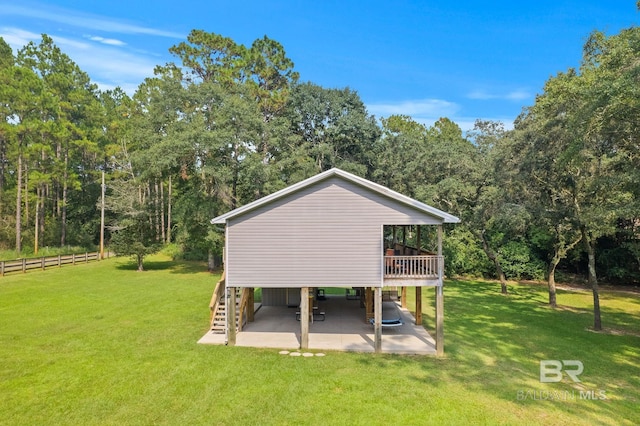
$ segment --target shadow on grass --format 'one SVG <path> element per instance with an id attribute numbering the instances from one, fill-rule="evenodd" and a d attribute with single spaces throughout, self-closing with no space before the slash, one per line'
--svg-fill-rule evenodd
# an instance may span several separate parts
<path id="1" fill-rule="evenodd" d="M 633 407 L 640 397 L 639 369 L 635 360 L 640 354 L 640 338 L 627 335 L 608 335 L 589 331 L 593 320 L 592 310 L 586 307 L 553 310 L 546 305 L 546 289 L 523 286 L 511 286 L 509 295 L 501 295 L 498 284 L 476 281 L 450 281 L 445 288 L 445 358 L 427 358 L 422 360 L 422 374 L 412 378 L 421 385 L 445 387 L 454 381 L 475 394 L 488 394 L 518 406 L 541 410 L 551 403 L 555 409 L 571 417 L 579 412 L 579 418 L 586 422 L 601 423 L 605 420 L 639 418 Z M 540 360 L 580 360 L 584 366 L 581 383 L 575 383 L 566 377 L 559 383 L 541 383 L 539 377 Z M 631 328 L 639 325 L 640 318 L 633 313 L 604 305 L 603 310 L 603 321 Z M 528 391 L 544 391 L 574 397 L 568 401 L 543 401 L 532 398 L 519 398 Z M 381 367 L 417 362 L 415 358 L 394 358 L 392 363 L 387 365 L 389 358 L 363 358 L 361 362 Z M 607 391 L 608 401 L 580 400 L 580 392 Z M 432 306 L 427 306 L 422 325 L 432 332 L 434 321 Z M 433 296 L 427 294 L 427 304 L 433 304 Z"/>
<path id="2" fill-rule="evenodd" d="M 142 273 L 149 271 L 167 271 L 172 274 L 195 274 L 207 272 L 207 266 L 205 262 L 162 260 L 147 260 L 143 262 L 144 271 L 140 272 Z M 116 265 L 117 269 L 122 270 L 137 271 L 137 262 L 134 260 L 126 260 Z"/>

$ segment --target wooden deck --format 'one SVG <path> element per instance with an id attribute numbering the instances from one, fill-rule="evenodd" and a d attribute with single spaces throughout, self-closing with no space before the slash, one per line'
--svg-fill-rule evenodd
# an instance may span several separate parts
<path id="1" fill-rule="evenodd" d="M 385 255 L 383 259 L 384 265 L 384 270 L 383 277 L 385 286 L 435 286 L 442 285 L 442 281 L 444 264 L 444 257 L 433 255 Z"/>
<path id="2" fill-rule="evenodd" d="M 384 275 L 385 278 L 412 278 L 435 279 L 439 278 L 440 267 L 443 263 L 443 257 L 434 255 L 406 256 L 392 255 L 394 256 L 384 256 L 384 266 L 385 264 Z"/>

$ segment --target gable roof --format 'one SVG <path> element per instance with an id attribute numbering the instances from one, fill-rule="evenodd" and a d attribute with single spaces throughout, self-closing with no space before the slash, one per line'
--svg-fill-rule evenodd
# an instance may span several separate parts
<path id="1" fill-rule="evenodd" d="M 338 177 L 344 180 L 361 186 L 375 193 L 382 195 L 435 217 L 442 219 L 443 223 L 459 223 L 460 219 L 452 215 L 394 191 L 388 188 L 360 177 L 337 168 L 333 168 L 259 199 L 214 218 L 210 220 L 212 224 L 225 224 L 229 219 L 234 218 L 262 206 L 285 197 L 311 185 L 332 177 Z"/>

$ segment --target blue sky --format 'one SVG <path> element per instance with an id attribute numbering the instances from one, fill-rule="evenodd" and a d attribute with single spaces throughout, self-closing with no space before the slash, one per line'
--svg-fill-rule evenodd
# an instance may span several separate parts
<path id="1" fill-rule="evenodd" d="M 371 113 L 379 117 L 394 114 L 407 114 L 428 125 L 440 117 L 449 117 L 467 131 L 476 119 L 501 120 L 508 129 L 523 107 L 531 105 L 549 77 L 579 64 L 582 46 L 590 32 L 597 29 L 612 35 L 639 22 L 635 0 L 569 1 L 562 0 L 529 2 L 509 1 L 337 1 L 216 1 L 93 1 L 61 0 L 42 2 L 0 0 L 0 35 L 16 50 L 45 32 L 103 89 L 119 86 L 132 94 L 145 77 L 153 76 L 153 67 L 177 60 L 167 50 L 184 39 L 193 28 L 218 33 L 246 45 L 265 35 L 282 43 L 303 81 L 310 81 L 328 88 L 348 87 L 358 92 Z"/>

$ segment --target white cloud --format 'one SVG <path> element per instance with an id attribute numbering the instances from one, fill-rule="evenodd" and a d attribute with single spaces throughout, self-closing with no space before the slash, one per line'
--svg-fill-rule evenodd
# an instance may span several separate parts
<path id="1" fill-rule="evenodd" d="M 132 95 L 145 78 L 153 76 L 153 70 L 157 64 L 157 58 L 132 53 L 119 48 L 121 44 L 106 43 L 102 40 L 94 40 L 98 43 L 92 43 L 93 38 L 78 40 L 58 36 L 54 34 L 49 34 L 55 44 L 77 64 L 84 72 L 88 73 L 92 81 L 99 85 L 101 89 L 111 89 L 118 85 L 129 94 Z M 17 28 L 0 28 L 0 35 L 13 49 L 18 50 L 22 48 L 31 41 L 39 44 L 42 35 Z"/>
<path id="2" fill-rule="evenodd" d="M 454 122 L 465 132 L 473 129 L 475 119 L 457 116 L 461 109 L 457 103 L 440 99 L 423 99 L 419 100 L 403 100 L 395 102 L 375 103 L 367 103 L 367 111 L 377 117 L 387 117 L 391 115 L 405 115 L 410 117 L 415 121 L 428 127 L 432 127 L 435 122 L 441 118 L 446 117 Z"/>
<path id="3" fill-rule="evenodd" d="M 4 28 L 0 28 L 0 35 L 10 47 L 16 51 L 23 47 L 31 41 L 39 40 L 41 37 L 41 35 L 28 31 L 20 29 L 3 27 Z"/>
<path id="4" fill-rule="evenodd" d="M 132 94 L 126 87 L 137 87 L 145 78 L 153 76 L 153 70 L 157 64 L 153 58 L 137 55 L 108 46 L 102 45 L 93 45 L 88 49 L 81 48 L 79 49 L 70 48 L 65 51 L 83 70 L 89 74 L 94 81 L 103 81 L 105 85 L 120 85 L 127 93 Z"/>
<path id="5" fill-rule="evenodd" d="M 130 23 L 123 22 L 107 17 L 79 12 L 67 9 L 57 8 L 41 4 L 36 7 L 25 7 L 17 5 L 7 4 L 3 4 L 0 10 L 0 15 L 11 15 L 24 17 L 34 19 L 40 19 L 76 27 L 111 33 L 132 34 L 141 34 L 173 38 L 183 38 L 184 34 L 177 33 L 138 25 Z"/>
<path id="6" fill-rule="evenodd" d="M 106 38 L 98 36 L 87 36 L 90 40 L 99 42 L 104 44 L 116 46 L 122 46 L 126 45 L 126 43 L 120 40 L 110 38 Z"/>
<path id="7" fill-rule="evenodd" d="M 391 115 L 405 115 L 410 117 L 415 121 L 429 127 L 433 126 L 435 122 L 441 118 L 445 117 L 456 123 L 464 133 L 473 130 L 476 119 L 480 118 L 484 120 L 497 121 L 502 122 L 507 130 L 513 129 L 513 118 L 479 117 L 467 117 L 458 115 L 462 108 L 457 103 L 438 99 L 424 99 L 422 100 L 404 100 L 396 102 L 376 103 L 371 103 L 367 104 L 367 109 L 369 113 L 373 114 L 377 117 L 387 117 Z"/>
<path id="8" fill-rule="evenodd" d="M 473 130 L 477 118 L 448 116 L 446 117 L 448 118 L 459 126 L 463 133 L 469 132 Z M 498 122 L 503 122 L 505 130 L 512 130 L 514 126 L 513 125 L 513 119 L 509 118 L 499 118 L 483 117 L 479 119 Z M 412 117 L 415 121 L 429 127 L 433 126 L 439 118 L 425 119 Z"/>
<path id="9" fill-rule="evenodd" d="M 471 92 L 467 95 L 468 98 L 481 100 L 494 99 L 498 97 L 495 95 L 490 94 L 483 90 L 478 89 Z"/>
<path id="10" fill-rule="evenodd" d="M 26 46 L 29 42 L 33 42 L 39 44 L 42 38 L 42 35 L 24 29 L 8 27 L 0 28 L 0 36 L 16 51 L 21 49 Z M 53 39 L 55 44 L 64 52 L 68 54 L 66 49 L 87 50 L 91 49 L 91 45 L 85 42 L 48 34 Z"/>
<path id="11" fill-rule="evenodd" d="M 92 80 L 92 82 L 96 84 L 101 91 L 114 90 L 117 86 L 130 96 L 132 96 L 136 91 L 138 89 L 139 83 L 125 82 L 121 84 L 113 84 L 112 82 L 108 82 Z"/>
<path id="12" fill-rule="evenodd" d="M 367 104 L 367 108 L 369 112 L 377 116 L 385 117 L 391 115 L 403 115 L 423 117 L 441 117 L 455 114 L 461 108 L 455 103 L 437 99 L 424 99 L 422 100 L 406 100 L 393 103 L 375 103 Z"/>
<path id="13" fill-rule="evenodd" d="M 520 101 L 532 98 L 532 94 L 528 91 L 524 89 L 518 89 L 514 90 L 504 93 L 492 93 L 487 91 L 483 89 L 477 89 L 470 92 L 467 96 L 469 99 L 482 100 L 490 100 L 494 99 L 501 100 Z"/>
<path id="14" fill-rule="evenodd" d="M 517 101 L 529 99 L 532 97 L 532 94 L 525 90 L 516 90 L 511 92 L 510 92 L 504 97 L 507 99 Z"/>
<path id="15" fill-rule="evenodd" d="M 38 44 L 42 38 L 40 32 L 46 32 L 62 50 L 66 54 L 102 88 L 111 88 L 119 86 L 132 95 L 138 86 L 146 77 L 152 77 L 154 68 L 163 64 L 162 55 L 144 50 L 134 44 L 143 36 L 183 39 L 185 35 L 178 33 L 136 24 L 122 19 L 86 13 L 38 2 L 17 5 L 0 0 L 0 22 L 15 22 L 12 27 L 0 27 L 0 35 L 16 52 L 32 41 Z"/>

